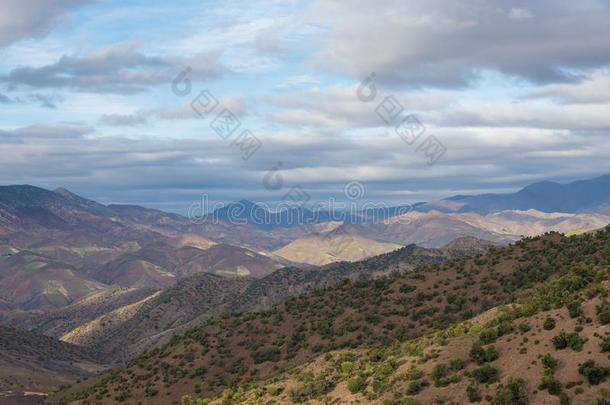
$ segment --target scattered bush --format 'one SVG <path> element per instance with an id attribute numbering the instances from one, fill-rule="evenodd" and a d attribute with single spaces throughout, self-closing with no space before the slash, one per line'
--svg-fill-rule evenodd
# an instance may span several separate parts
<path id="1" fill-rule="evenodd" d="M 470 351 L 469 355 L 471 359 L 479 364 L 484 364 L 482 363 L 490 362 L 496 360 L 499 356 L 496 350 L 495 346 L 492 345 L 485 349 L 480 342 L 475 342 L 472 347 Z"/>
<path id="2" fill-rule="evenodd" d="M 547 390 L 552 395 L 559 395 L 562 390 L 562 385 L 560 381 L 549 375 L 546 375 L 541 378 L 541 383 L 537 389 L 543 390 Z"/>
<path id="3" fill-rule="evenodd" d="M 543 325 L 543 329 L 547 330 L 551 330 L 555 328 L 556 322 L 553 317 L 547 317 Z"/>
<path id="4" fill-rule="evenodd" d="M 576 332 L 567 333 L 562 330 L 559 334 L 552 338 L 552 342 L 555 348 L 559 350 L 565 349 L 565 348 L 569 347 L 576 351 L 582 350 L 583 346 L 583 342 L 578 333 Z"/>
<path id="5" fill-rule="evenodd" d="M 597 385 L 601 382 L 605 380 L 608 375 L 610 375 L 610 368 L 596 365 L 595 360 L 588 360 L 580 366 L 578 370 L 580 374 L 585 376 L 588 380 L 591 385 Z"/>
<path id="6" fill-rule="evenodd" d="M 493 382 L 497 380 L 498 370 L 488 364 L 484 364 L 482 367 L 477 368 L 472 371 L 472 375 L 478 382 L 483 383 L 488 383 Z"/>
<path id="7" fill-rule="evenodd" d="M 470 402 L 479 402 L 483 399 L 482 398 L 475 386 L 468 386 L 467 389 L 467 394 Z"/>
<path id="8" fill-rule="evenodd" d="M 498 386 L 495 398 L 492 399 L 492 405 L 528 405 L 529 403 L 525 386 L 524 380 L 520 378 L 509 377 L 506 384 Z"/>
<path id="9" fill-rule="evenodd" d="M 276 362 L 280 361 L 280 355 L 281 353 L 279 347 L 271 346 L 273 347 L 258 350 L 251 352 L 251 356 L 255 364 L 259 364 L 267 361 Z"/>
<path id="10" fill-rule="evenodd" d="M 406 391 L 407 395 L 415 395 L 419 393 L 422 387 L 422 383 L 419 381 L 411 381 L 408 386 Z"/>
<path id="11" fill-rule="evenodd" d="M 541 361 L 545 370 L 546 374 L 550 374 L 554 371 L 558 364 L 558 360 L 555 358 L 549 353 L 548 353 L 543 356 L 542 355 Z"/>
<path id="12" fill-rule="evenodd" d="M 347 385 L 348 390 L 353 394 L 354 394 L 363 390 L 366 386 L 365 380 L 361 377 L 359 375 L 348 380 Z"/>
<path id="13" fill-rule="evenodd" d="M 406 372 L 406 378 L 409 380 L 416 380 L 420 378 L 422 374 L 422 372 L 413 366 Z"/>
<path id="14" fill-rule="evenodd" d="M 596 310 L 599 321 L 604 325 L 609 324 L 610 322 L 610 305 L 607 300 L 605 300 L 598 306 L 596 306 Z"/>
<path id="15" fill-rule="evenodd" d="M 579 301 L 572 301 L 567 304 L 568 311 L 571 318 L 576 318 L 583 314 Z"/>
<path id="16" fill-rule="evenodd" d="M 479 333 L 479 338 L 483 344 L 489 344 L 495 342 L 496 339 L 498 335 L 495 328 L 488 328 L 483 330 L 482 330 L 480 334 Z"/>
<path id="17" fill-rule="evenodd" d="M 604 353 L 606 352 L 610 352 L 610 336 L 607 336 L 603 338 L 602 342 L 600 342 L 601 351 Z"/>

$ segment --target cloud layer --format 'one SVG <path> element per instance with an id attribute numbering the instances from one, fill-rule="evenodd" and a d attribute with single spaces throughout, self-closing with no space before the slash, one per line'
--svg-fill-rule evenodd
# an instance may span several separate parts
<path id="1" fill-rule="evenodd" d="M 291 187 L 300 186 L 314 199 L 343 198 L 343 187 L 349 180 L 364 183 L 367 200 L 401 204 L 467 193 L 512 191 L 537 180 L 568 181 L 608 173 L 610 117 L 610 3 L 600 0 L 565 2 L 410 0 L 352 0 L 276 1 L 240 3 L 184 1 L 179 8 L 164 2 L 9 1 L 0 4 L 0 45 L 5 56 L 0 62 L 0 105 L 4 114 L 0 129 L 0 184 L 30 183 L 50 188 L 62 186 L 101 201 L 137 203 L 182 212 L 204 192 L 213 200 L 253 199 L 279 202 Z M 240 122 L 231 136 L 221 139 L 211 124 L 224 107 Z M 197 117 L 190 103 L 204 88 L 217 98 L 219 108 Z M 395 128 L 406 116 L 415 115 L 426 129 L 419 137 L 412 127 Z M 242 133 L 256 137 L 259 148 L 249 157 Z M 265 175 L 281 179 L 281 187 L 270 190 L 262 182 Z M 432 165 L 428 154 L 434 149 L 445 152 Z M 367 78 L 372 97 L 362 97 L 363 81 Z M 181 91 L 171 90 L 179 72 Z M 389 124 L 380 114 L 396 114 Z M 217 129 L 232 123 L 216 121 Z"/>

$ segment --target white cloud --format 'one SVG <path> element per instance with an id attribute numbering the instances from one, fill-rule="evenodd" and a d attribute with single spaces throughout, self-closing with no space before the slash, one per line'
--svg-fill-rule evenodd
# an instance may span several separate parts
<path id="1" fill-rule="evenodd" d="M 517 21 L 529 20 L 529 19 L 533 18 L 533 15 L 529 9 L 525 8 L 514 8 L 509 11 L 508 15 L 509 19 Z"/>
<path id="2" fill-rule="evenodd" d="M 312 21 L 329 28 L 318 36 L 320 50 L 316 58 L 317 63 L 336 72 L 347 72 L 358 79 L 376 71 L 380 79 L 391 83 L 421 86 L 458 86 L 470 84 L 481 70 L 494 70 L 539 82 L 565 81 L 569 78 L 563 69 L 594 67 L 610 63 L 610 55 L 607 51 L 610 40 L 610 32 L 607 28 L 610 10 L 604 0 L 593 0 L 579 3 L 577 8 L 570 2 L 558 2 L 550 0 L 528 3 L 528 9 L 505 10 L 506 2 L 501 0 L 480 1 L 470 0 L 457 2 L 450 0 L 381 0 L 373 2 L 362 0 L 317 0 L 311 8 Z"/>
<path id="3" fill-rule="evenodd" d="M 605 69 L 600 69 L 595 71 L 590 75 L 575 83 L 553 84 L 542 86 L 530 92 L 528 97 L 537 98 L 553 98 L 565 103 L 585 103 L 610 102 L 610 71 Z"/>

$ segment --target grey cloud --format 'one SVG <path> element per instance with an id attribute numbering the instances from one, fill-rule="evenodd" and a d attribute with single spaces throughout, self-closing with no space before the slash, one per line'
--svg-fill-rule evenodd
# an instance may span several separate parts
<path id="1" fill-rule="evenodd" d="M 30 138 L 62 139 L 63 138 L 79 138 L 88 133 L 93 132 L 90 128 L 65 124 L 35 124 L 30 126 L 9 130 L 0 130 L 0 135 L 8 139 L 8 138 L 16 140 L 26 140 Z"/>
<path id="2" fill-rule="evenodd" d="M 51 95 L 36 93 L 29 95 L 29 99 L 39 103 L 43 107 L 51 109 L 57 109 L 57 103 L 64 99 L 58 95 Z"/>
<path id="3" fill-rule="evenodd" d="M 7 104 L 12 103 L 12 100 L 6 96 L 4 94 L 0 93 L 0 103 Z"/>
<path id="4" fill-rule="evenodd" d="M 21 39 L 30 38 L 38 38 L 46 36 L 54 27 L 69 20 L 71 10 L 81 5 L 89 2 L 89 0 L 3 0 L 0 6 L 1 10 L 0 25 L 0 48 Z"/>
<path id="5" fill-rule="evenodd" d="M 106 114 L 99 117 L 102 124 L 117 126 L 135 126 L 148 124 L 150 118 L 161 120 L 171 120 L 194 119 L 199 118 L 198 113 L 193 110 L 190 101 L 182 103 L 176 107 L 148 109 L 140 110 L 130 114 Z M 219 105 L 229 110 L 235 115 L 242 118 L 246 113 L 246 108 L 244 104 L 238 96 L 230 95 L 218 99 Z"/>
<path id="6" fill-rule="evenodd" d="M 315 88 L 308 90 L 266 97 L 267 102 L 284 109 L 270 116 L 271 120 L 279 123 L 297 126 L 313 127 L 330 130 L 344 129 L 356 127 L 377 127 L 384 124 L 380 117 L 374 112 L 377 107 L 387 96 L 392 96 L 403 106 L 405 115 L 423 111 L 444 109 L 457 102 L 457 96 L 451 92 L 439 91 L 411 92 L 406 94 L 396 93 L 386 89 L 379 88 L 375 101 L 366 103 L 361 101 L 357 96 L 357 85 L 351 86 L 335 86 L 328 88 Z"/>
<path id="7" fill-rule="evenodd" d="M 395 135 L 376 137 L 327 137 L 314 132 L 257 133 L 264 146 L 248 161 L 244 162 L 238 149 L 215 136 L 199 139 L 128 139 L 120 137 L 77 136 L 86 132 L 84 128 L 76 129 L 76 136 L 49 137 L 59 129 L 40 125 L 8 131 L 14 139 L 14 133 L 30 134 L 21 138 L 22 143 L 0 146 L 0 183 L 30 183 L 50 187 L 61 185 L 86 192 L 91 198 L 104 193 L 106 200 L 153 204 L 177 210 L 184 209 L 204 192 L 215 200 L 257 199 L 263 201 L 279 201 L 292 186 L 300 185 L 316 200 L 341 196 L 344 184 L 351 180 L 361 181 L 367 188 L 367 198 L 388 203 L 427 200 L 467 191 L 516 188 L 528 182 L 545 179 L 569 180 L 597 175 L 607 171 L 607 151 L 610 147 L 610 140 L 606 135 L 517 128 L 505 128 L 491 132 L 487 129 L 443 128 L 434 132 L 448 148 L 446 156 L 433 167 L 429 167 L 424 156 Z M 262 185 L 262 177 L 281 160 L 282 190 L 268 192 Z"/>
<path id="8" fill-rule="evenodd" d="M 149 86 L 161 83 L 169 83 L 180 70 L 186 66 L 191 66 L 190 80 L 201 80 L 217 76 L 223 73 L 225 68 L 219 63 L 219 53 L 201 54 L 188 58 L 170 56 L 170 57 L 147 56 L 137 50 L 137 44 L 132 42 L 122 42 L 104 47 L 84 54 L 65 55 L 56 62 L 42 67 L 18 67 L 12 70 L 0 80 L 10 87 L 25 86 L 37 88 L 68 88 L 87 92 L 125 94 L 143 92 Z"/>
<path id="9" fill-rule="evenodd" d="M 556 105 L 540 106 L 516 103 L 494 103 L 477 109 L 472 107 L 466 108 L 461 106 L 440 111 L 422 114 L 422 119 L 427 122 L 433 122 L 439 126 L 459 126 L 533 128 L 540 128 L 560 130 L 591 130 L 595 131 L 610 130 L 610 117 L 608 113 L 610 106 L 606 104 L 568 105 Z"/>
<path id="10" fill-rule="evenodd" d="M 610 15 L 610 3 L 603 0 L 591 0 L 583 2 L 559 2 L 548 0 L 534 2 L 493 0 L 485 2 L 471 0 L 456 2 L 449 0 L 385 0 L 373 2 L 362 0 L 343 1 L 337 0 L 317 0 L 312 7 L 312 20 L 333 27 L 317 38 L 322 48 L 317 57 L 318 63 L 340 70 L 346 70 L 355 77 L 364 77 L 374 70 L 381 81 L 410 86 L 462 86 L 470 84 L 482 70 L 494 70 L 542 83 L 574 81 L 574 77 L 567 73 L 567 69 L 582 69 L 599 67 L 610 63 L 610 31 L 607 26 Z"/>
<path id="11" fill-rule="evenodd" d="M 385 128 L 385 124 L 375 111 L 385 97 L 391 95 L 404 109 L 404 114 L 416 114 L 425 127 L 454 127 L 458 126 L 491 127 L 540 128 L 562 130 L 610 130 L 609 102 L 610 98 L 610 77 L 605 73 L 597 72 L 589 79 L 573 84 L 557 84 L 540 87 L 520 102 L 502 101 L 482 104 L 469 102 L 461 103 L 457 92 L 445 91 L 420 91 L 403 94 L 386 91 L 380 88 L 374 102 L 361 102 L 356 96 L 356 86 L 335 87 L 297 92 L 269 97 L 265 101 L 284 109 L 271 115 L 270 119 L 276 122 L 297 127 L 313 128 L 330 133 L 356 128 Z M 544 104 L 534 103 L 531 98 L 544 96 L 560 98 L 564 101 L 582 102 L 587 104 Z"/>

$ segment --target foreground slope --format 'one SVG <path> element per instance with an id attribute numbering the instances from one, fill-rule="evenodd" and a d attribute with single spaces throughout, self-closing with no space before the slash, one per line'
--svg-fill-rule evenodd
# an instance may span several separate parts
<path id="1" fill-rule="evenodd" d="M 12 404 L 29 403 L 48 392 L 72 381 L 76 378 L 90 376 L 103 369 L 99 360 L 93 355 L 91 350 L 65 343 L 50 337 L 38 335 L 25 331 L 4 326 L 0 326 L 0 404 Z"/>
<path id="2" fill-rule="evenodd" d="M 417 339 L 432 331 L 450 327 L 438 335 L 438 343 L 443 344 L 449 337 L 464 334 L 455 330 L 455 325 L 501 304 L 509 304 L 521 299 L 521 309 L 511 310 L 506 317 L 486 325 L 485 330 L 467 328 L 470 336 L 476 334 L 484 347 L 473 351 L 473 359 L 486 363 L 496 361 L 488 346 L 499 334 L 507 336 L 517 328 L 525 332 L 525 327 L 518 326 L 517 319 L 568 304 L 584 326 L 590 324 L 587 334 L 604 331 L 596 322 L 604 323 L 610 315 L 607 305 L 597 301 L 600 310 L 595 322 L 586 320 L 590 303 L 574 308 L 574 301 L 597 298 L 602 288 L 600 283 L 609 278 L 610 252 L 610 228 L 595 234 L 567 237 L 555 233 L 527 239 L 505 248 L 491 249 L 487 255 L 449 261 L 439 265 L 425 265 L 408 272 L 395 271 L 390 276 L 371 281 L 344 282 L 331 287 L 318 289 L 290 298 L 269 310 L 212 319 L 171 339 L 167 344 L 135 358 L 126 368 L 118 369 L 75 391 L 70 391 L 49 399 L 51 404 L 67 399 L 77 403 L 130 403 L 163 404 L 179 400 L 184 395 L 201 397 L 224 393 L 224 403 L 240 403 L 249 383 L 284 376 L 286 372 L 327 352 L 334 357 L 337 350 L 367 351 L 369 359 L 381 365 L 364 365 L 360 379 L 350 384 L 356 393 L 371 385 L 364 398 L 376 404 L 387 398 L 392 403 L 404 399 L 406 383 L 388 397 L 387 385 L 398 364 L 387 359 L 386 352 L 403 347 L 409 341 L 415 345 L 411 355 L 417 355 Z M 302 378 L 305 388 L 284 401 L 320 399 L 339 383 L 340 379 L 326 375 Z M 466 376 L 460 371 L 467 359 L 462 358 L 462 365 L 456 360 L 429 375 L 439 387 L 448 386 Z M 521 383 L 502 379 L 508 393 L 496 393 L 498 384 L 480 391 L 502 396 L 521 395 Z M 606 362 L 600 366 L 587 363 L 583 353 L 584 374 L 605 373 Z M 536 339 L 529 339 L 520 346 L 524 352 L 531 351 Z M 577 339 L 564 334 L 559 338 L 578 348 Z M 458 397 L 452 398 L 449 389 L 446 400 L 461 403 Z M 429 351 L 424 359 L 434 359 L 438 353 Z M 537 324 L 531 319 L 530 329 L 538 333 Z M 495 374 L 486 368 L 476 374 Z M 557 393 L 555 383 L 549 380 L 545 384 L 553 386 L 553 392 Z M 376 373 L 380 369 L 377 383 L 370 373 Z M 505 356 L 504 347 L 495 350 Z M 534 394 L 527 384 L 526 392 Z M 268 391 L 258 391 L 258 397 Z"/>
<path id="3" fill-rule="evenodd" d="M 579 302 L 577 316 L 566 307 L 550 309 L 531 315 L 521 306 L 496 307 L 475 318 L 438 332 L 431 332 L 419 338 L 383 347 L 334 350 L 318 356 L 306 363 L 256 385 L 228 389 L 219 397 L 208 403 L 216 405 L 232 403 L 272 403 L 276 404 L 307 403 L 315 404 L 332 403 L 376 403 L 409 405 L 446 403 L 457 404 L 479 403 L 512 404 L 607 404 L 610 399 L 607 387 L 610 379 L 610 342 L 608 310 L 604 314 L 598 309 L 608 305 L 604 297 L 608 292 L 610 283 L 606 282 L 595 286 L 600 295 Z M 190 403 L 186 397 L 182 403 Z M 569 347 L 565 342 L 571 339 Z"/>

